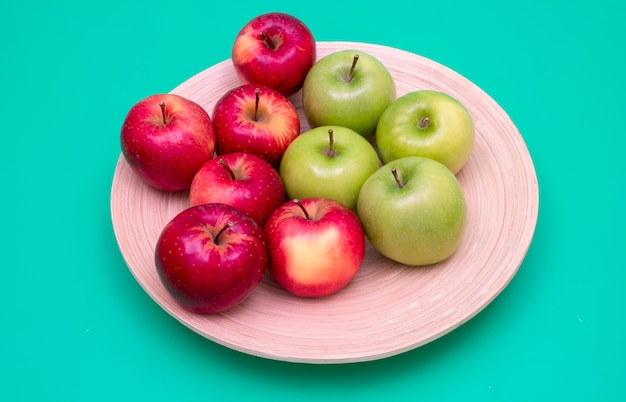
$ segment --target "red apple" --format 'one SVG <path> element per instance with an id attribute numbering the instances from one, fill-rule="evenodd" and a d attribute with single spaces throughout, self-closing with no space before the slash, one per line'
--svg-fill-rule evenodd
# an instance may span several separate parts
<path id="1" fill-rule="evenodd" d="M 225 204 L 213 203 L 195 206 L 184 210 L 173 218 L 164 228 L 158 240 L 155 253 L 156 268 L 163 284 L 167 290 L 185 309 L 198 313 L 216 313 L 225 311 L 243 302 L 253 291 L 261 281 L 267 269 L 267 256 L 266 245 L 262 228 L 251 218 L 237 208 Z"/>
<path id="2" fill-rule="evenodd" d="M 121 141 L 122 153 L 133 171 L 147 183 L 160 190 L 169 191 L 185 190 L 189 188 L 194 175 L 201 165 L 213 157 L 216 144 L 215 134 L 210 116 L 200 105 L 186 98 L 172 94 L 155 94 L 138 102 L 129 110 L 121 129 Z"/>
<path id="3" fill-rule="evenodd" d="M 303 297 L 321 297 L 333 294 L 344 288 L 358 272 L 363 262 L 365 251 L 365 234 L 355 213 L 339 202 L 324 198 L 307 198 L 307 199 L 287 201 L 270 215 L 264 227 L 269 254 L 269 271 L 278 283 L 292 294 Z"/>
<path id="4" fill-rule="evenodd" d="M 233 153 L 219 156 L 205 163 L 197 172 L 190 187 L 190 206 L 208 203 L 225 203 L 241 209 L 261 225 L 265 222 L 270 213 L 285 202 L 285 189 L 278 173 L 269 163 L 257 155 L 246 153 Z"/>
<path id="5" fill-rule="evenodd" d="M 302 86 L 305 76 L 316 61 L 316 43 L 310 30 L 302 21 L 295 17 L 284 13 L 273 12 L 261 15 L 254 18 L 243 27 L 236 37 L 232 49 L 232 61 L 236 72 L 242 83 L 262 84 L 276 90 L 286 96 L 296 93 Z"/>
<path id="6" fill-rule="evenodd" d="M 281 158 L 289 144 L 300 134 L 300 120 L 294 105 L 285 97 L 278 92 L 266 86 L 249 84 L 245 84 L 230 91 L 217 101 L 213 113 L 213 122 L 216 138 L 217 155 L 240 152 L 252 153 L 261 157 L 275 167 L 279 165 Z"/>

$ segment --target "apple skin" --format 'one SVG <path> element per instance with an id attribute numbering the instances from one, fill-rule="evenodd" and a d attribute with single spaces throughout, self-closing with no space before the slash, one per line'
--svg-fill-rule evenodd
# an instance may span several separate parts
<path id="1" fill-rule="evenodd" d="M 191 206 L 209 203 L 224 203 L 238 208 L 254 219 L 259 225 L 263 224 L 271 212 L 285 202 L 285 190 L 278 172 L 266 161 L 257 155 L 246 153 L 234 153 L 221 155 L 207 162 L 198 170 L 191 184 L 189 193 Z"/>
<path id="2" fill-rule="evenodd" d="M 269 270 L 274 279 L 287 291 L 297 296 L 311 298 L 329 296 L 346 287 L 360 269 L 365 255 L 365 235 L 356 214 L 339 202 L 322 198 L 309 198 L 297 201 L 306 209 L 310 219 L 304 213 L 295 200 L 288 201 L 272 213 L 265 224 L 264 229 L 269 252 Z"/>
<path id="3" fill-rule="evenodd" d="M 459 172 L 469 159 L 474 143 L 474 125 L 469 112 L 459 101 L 444 93 L 431 90 L 419 90 L 404 95 L 396 100 L 385 110 L 378 123 L 376 135 L 376 145 L 383 163 L 388 163 L 395 159 L 410 156 L 419 156 L 431 158 L 444 164 L 455 174 Z"/>
<path id="4" fill-rule="evenodd" d="M 378 121 L 384 111 L 396 97 L 396 87 L 392 76 L 382 62 L 373 56 L 361 51 L 348 49 L 329 54 L 318 61 L 309 71 L 305 79 L 302 90 L 302 98 L 304 114 L 311 128 L 327 125 L 336 125 L 349 128 L 369 139 L 374 135 Z M 352 78 L 349 77 L 355 54 L 359 55 Z"/>
<path id="5" fill-rule="evenodd" d="M 284 154 L 280 165 L 279 172 L 284 184 L 288 198 L 329 198 L 340 202 L 355 212 L 358 195 L 362 184 L 380 165 L 377 153 L 372 145 L 363 137 L 356 132 L 348 128 L 337 126 L 321 126 L 303 133 L 291 143 Z M 330 150 L 329 137 L 329 130 L 332 130 L 333 142 L 333 151 Z"/>
<path id="6" fill-rule="evenodd" d="M 228 92 L 216 102 L 213 112 L 213 122 L 216 138 L 216 151 L 218 155 L 240 152 L 252 153 L 261 157 L 270 163 L 274 168 L 278 166 L 283 155 L 288 146 L 300 133 L 300 119 L 294 106 L 288 99 L 278 92 L 266 86 L 250 84 L 244 84 Z M 257 88 L 259 100 L 256 108 Z"/>
<path id="7" fill-rule="evenodd" d="M 284 13 L 273 12 L 257 16 L 249 21 L 241 30 L 236 37 L 232 49 L 232 61 L 237 75 L 242 83 L 262 84 L 271 88 L 286 96 L 292 95 L 301 89 L 305 76 L 316 60 L 317 56 L 315 39 L 309 29 L 302 21 L 295 17 Z"/>
<path id="8" fill-rule="evenodd" d="M 140 100 L 129 110 L 121 128 L 120 140 L 123 155 L 133 171 L 145 182 L 157 189 L 165 191 L 178 191 L 188 189 L 195 173 L 202 164 L 213 157 L 216 143 L 215 134 L 210 116 L 200 105 L 186 98 L 172 94 L 155 94 Z"/>
<path id="9" fill-rule="evenodd" d="M 450 257 L 458 247 L 463 236 L 467 215 L 466 201 L 461 187 L 452 172 L 442 164 L 429 158 L 417 157 L 404 157 L 384 165 L 363 184 L 358 198 L 357 213 L 369 241 L 375 249 L 385 256 L 397 262 L 412 266 L 420 266 L 438 263 Z M 402 188 L 397 184 L 391 169 L 396 169 Z"/>
<path id="10" fill-rule="evenodd" d="M 184 210 L 174 217 L 164 228 L 158 240 L 155 253 L 156 268 L 163 284 L 169 293 L 186 309 L 195 313 L 205 314 L 222 312 L 234 307 L 244 301 L 260 283 L 267 270 L 267 253 L 264 235 L 261 227 L 251 218 L 237 208 L 225 204 L 213 203 L 195 206 Z M 218 233 L 231 222 L 233 227 L 228 228 L 215 240 Z"/>

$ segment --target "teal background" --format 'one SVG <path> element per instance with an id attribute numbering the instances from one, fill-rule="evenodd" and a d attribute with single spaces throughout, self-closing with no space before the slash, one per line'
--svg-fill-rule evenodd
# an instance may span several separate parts
<path id="1" fill-rule="evenodd" d="M 626 85 L 625 6 L 612 1 L 448 1 L 408 3 L 316 1 L 138 1 L 44 2 L 4 0 L 0 6 L 1 69 L 0 248 L 0 399 L 7 401 L 166 400 L 262 399 L 311 401 L 344 400 L 616 401 L 625 399 L 626 271 L 623 161 L 626 144 Z M 153 93 L 166 92 L 193 75 L 229 57 L 233 38 L 247 20 L 267 11 L 285 11 L 303 19 L 319 40 L 351 40 L 388 45 L 423 55 L 456 70 L 485 90 L 506 110 L 519 129 L 533 157 L 540 187 L 540 211 L 534 240 L 517 275 L 495 301 L 468 323 L 430 344 L 398 356 L 367 363 L 319 366 L 271 361 L 239 353 L 213 343 L 188 330 L 157 306 L 138 285 L 123 262 L 113 233 L 109 208 L 110 187 L 119 152 L 119 129 L 128 109 L 138 100 Z"/>

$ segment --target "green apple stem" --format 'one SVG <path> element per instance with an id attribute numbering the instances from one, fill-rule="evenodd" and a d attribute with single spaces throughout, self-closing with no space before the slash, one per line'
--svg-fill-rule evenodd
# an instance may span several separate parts
<path id="1" fill-rule="evenodd" d="M 307 220 L 311 220 L 311 218 L 308 212 L 302 204 L 299 199 L 294 199 L 293 201 L 296 205 L 300 206 L 299 207 L 303 212 Z"/>
<path id="2" fill-rule="evenodd" d="M 234 224 L 231 220 L 215 235 L 214 239 L 214 243 L 217 244 L 219 243 L 219 239 L 220 237 L 225 231 L 235 225 Z"/>
<path id="3" fill-rule="evenodd" d="M 159 105 L 161 109 L 163 125 L 165 125 L 167 124 L 165 110 L 165 102 L 160 102 Z"/>
<path id="4" fill-rule="evenodd" d="M 218 163 L 227 170 L 227 171 L 230 175 L 232 180 L 236 180 L 236 177 L 233 171 L 228 164 L 223 158 L 221 158 Z"/>
<path id="5" fill-rule="evenodd" d="M 395 167 L 392 167 L 391 170 L 392 173 L 396 182 L 397 183 L 399 188 L 403 188 L 404 186 L 400 180 L 399 176 L 398 175 L 397 171 Z"/>
<path id="6" fill-rule="evenodd" d="M 348 80 L 347 82 L 351 82 L 353 78 L 353 75 L 356 67 L 357 61 L 358 63 L 359 55 L 357 54 L 355 54 L 353 60 L 349 73 Z"/>
<path id="7" fill-rule="evenodd" d="M 260 34 L 261 38 L 266 45 L 271 49 L 274 50 L 276 49 L 276 45 L 272 38 L 264 32 L 261 32 Z"/>
<path id="8" fill-rule="evenodd" d="M 253 121 L 257 121 L 258 108 L 259 104 L 260 96 L 260 90 L 261 89 L 257 88 L 255 90 L 255 108 Z"/>
<path id="9" fill-rule="evenodd" d="M 329 157 L 334 157 L 337 155 L 337 151 L 334 147 L 334 133 L 332 129 L 328 129 L 329 139 L 329 148 L 326 152 L 325 154 Z"/>
<path id="10" fill-rule="evenodd" d="M 429 118 L 426 116 L 425 116 L 421 118 L 419 122 L 419 128 L 421 129 L 425 129 L 429 126 L 430 122 Z"/>

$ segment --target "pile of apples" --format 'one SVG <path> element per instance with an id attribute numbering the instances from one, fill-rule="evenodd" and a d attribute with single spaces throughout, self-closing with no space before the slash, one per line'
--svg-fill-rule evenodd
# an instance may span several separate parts
<path id="1" fill-rule="evenodd" d="M 242 84 L 222 95 L 211 114 L 192 100 L 173 94 L 156 94 L 139 101 L 129 110 L 121 130 L 122 153 L 135 174 L 159 191 L 189 191 L 189 207 L 174 217 L 163 229 L 155 248 L 155 265 L 163 285 L 184 308 L 197 313 L 219 313 L 244 302 L 268 272 L 287 291 L 299 297 L 324 297 L 340 291 L 354 278 L 363 263 L 367 241 L 381 254 L 402 264 L 417 266 L 434 264 L 450 257 L 460 242 L 466 222 L 466 202 L 456 176 L 469 158 L 475 137 L 471 116 L 462 104 L 444 93 L 423 89 L 398 97 L 392 75 L 378 58 L 354 48 L 337 51 L 317 60 L 316 43 L 310 29 L 300 20 L 285 13 L 269 13 L 255 17 L 241 29 L 234 42 L 231 61 Z M 289 97 L 301 91 L 303 111 L 311 129 L 301 133 L 300 118 Z"/>

